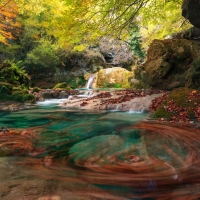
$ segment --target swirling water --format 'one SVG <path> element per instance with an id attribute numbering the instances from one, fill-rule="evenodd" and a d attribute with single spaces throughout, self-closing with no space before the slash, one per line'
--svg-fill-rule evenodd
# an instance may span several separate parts
<path id="1" fill-rule="evenodd" d="M 0 135 L 0 149 L 1 161 L 0 170 L 0 196 L 3 199 L 11 199 L 12 194 L 8 192 L 1 193 L 7 187 L 13 191 L 18 192 L 14 199 L 37 199 L 42 200 L 53 199 L 57 200 L 61 199 L 117 199 L 121 200 L 148 199 L 200 199 L 200 130 L 187 126 L 181 127 L 163 124 L 158 124 L 145 121 L 149 114 L 139 113 L 111 112 L 104 112 L 77 110 L 70 110 L 65 108 L 59 107 L 55 104 L 40 104 L 34 108 L 17 112 L 0 112 L 0 127 L 5 126 L 10 128 L 11 132 Z M 25 190 L 23 185 L 24 181 L 27 185 Z M 8 172 L 4 168 L 9 168 Z"/>

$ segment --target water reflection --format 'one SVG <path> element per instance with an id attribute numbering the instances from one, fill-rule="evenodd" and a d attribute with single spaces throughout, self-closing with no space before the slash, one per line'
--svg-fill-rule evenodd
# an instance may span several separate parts
<path id="1" fill-rule="evenodd" d="M 69 190 L 69 185 L 66 189 L 68 192 L 73 190 L 74 194 L 80 196 L 77 190 L 77 184 L 84 184 L 88 186 L 81 193 L 81 199 L 180 199 L 196 199 L 200 198 L 200 156 L 199 152 L 200 148 L 200 130 L 187 126 L 181 127 L 164 124 L 160 124 L 147 122 L 141 120 L 146 118 L 147 114 L 134 114 L 118 112 L 104 113 L 100 112 L 96 113 L 92 113 L 75 111 L 67 111 L 58 107 L 41 107 L 41 106 L 33 109 L 12 113 L 1 113 L 1 119 L 0 126 L 8 126 L 13 129 L 7 134 L 1 134 L 0 141 L 0 150 L 1 156 L 7 156 L 7 163 L 10 156 L 18 157 L 17 164 L 11 163 L 15 167 L 20 166 L 27 172 L 32 174 L 32 177 L 37 177 L 43 180 L 54 180 L 68 184 L 70 183 L 73 189 Z M 1 184 L 5 183 L 0 178 Z M 91 186 L 96 188 L 92 191 Z M 61 187 L 56 190 L 60 191 Z"/>

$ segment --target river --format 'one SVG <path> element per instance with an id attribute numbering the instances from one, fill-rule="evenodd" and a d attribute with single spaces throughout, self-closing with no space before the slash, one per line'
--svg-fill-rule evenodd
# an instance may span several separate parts
<path id="1" fill-rule="evenodd" d="M 184 125 L 181 126 L 155 123 L 146 120 L 149 114 L 143 113 L 92 111 L 65 108 L 59 107 L 57 103 L 52 101 L 41 104 L 37 104 L 34 108 L 13 112 L 0 111 L 0 127 L 8 127 L 10 132 L 0 133 L 0 199 L 31 200 L 101 200 L 105 199 L 118 200 L 159 199 L 200 199 L 200 133 L 199 129 Z"/>

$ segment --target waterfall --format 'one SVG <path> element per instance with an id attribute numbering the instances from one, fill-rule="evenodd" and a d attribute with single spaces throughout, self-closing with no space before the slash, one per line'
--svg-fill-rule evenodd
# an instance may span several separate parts
<path id="1" fill-rule="evenodd" d="M 93 83 L 95 76 L 95 74 L 94 74 L 90 76 L 87 83 L 86 88 L 86 89 L 90 89 L 92 83 Z"/>
<path id="2" fill-rule="evenodd" d="M 127 112 L 129 113 L 133 113 L 138 114 L 144 113 L 144 110 L 139 110 L 131 109 Z"/>

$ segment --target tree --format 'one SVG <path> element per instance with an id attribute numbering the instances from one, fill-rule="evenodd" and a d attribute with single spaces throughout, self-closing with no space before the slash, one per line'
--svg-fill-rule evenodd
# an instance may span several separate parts
<path id="1" fill-rule="evenodd" d="M 0 3 L 0 42 L 6 44 L 10 43 L 8 41 L 13 39 L 19 34 L 21 26 L 21 23 L 17 20 L 18 12 L 18 7 L 16 3 L 14 1 L 10 0 L 1 0 Z"/>
<path id="2" fill-rule="evenodd" d="M 42 0 L 40 1 L 32 0 L 28 2 L 25 0 L 19 0 L 18 4 L 22 13 L 27 16 L 26 23 L 32 24 L 32 26 L 45 30 L 45 34 L 56 38 L 58 46 L 71 48 L 75 45 L 81 45 L 85 43 L 98 41 L 98 38 L 105 35 L 126 40 L 129 38 L 129 34 L 133 23 L 136 23 L 141 30 L 143 35 L 149 43 L 154 38 L 161 38 L 169 34 L 173 31 L 177 31 L 184 28 L 184 20 L 181 14 L 181 6 L 182 0 L 173 0 L 169 1 L 161 0 L 85 0 L 57 0 L 53 1 L 49 0 Z"/>

